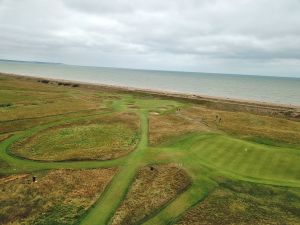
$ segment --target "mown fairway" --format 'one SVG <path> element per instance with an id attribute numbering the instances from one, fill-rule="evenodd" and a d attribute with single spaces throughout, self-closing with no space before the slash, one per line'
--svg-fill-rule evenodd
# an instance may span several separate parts
<path id="1" fill-rule="evenodd" d="M 246 224 L 285 224 L 300 224 L 300 125 L 299 121 L 225 109 L 221 110 L 188 101 L 128 92 L 90 86 L 79 87 L 72 84 L 62 87 L 53 81 L 48 82 L 3 76 L 0 82 L 1 91 L 0 96 L 0 171 L 1 203 L 0 223 L 5 224 L 26 222 L 30 224 L 80 224 L 84 225 L 129 224 L 150 224 L 154 225 L 175 224 L 213 224 L 229 224 L 242 222 Z M 7 191 L 12 188 L 17 189 L 21 199 L 20 207 L 15 206 L 19 196 Z M 53 203 L 60 200 L 62 205 L 68 205 L 63 210 Z M 42 191 L 47 185 L 54 189 L 53 193 Z M 217 209 L 224 211 L 228 204 L 227 214 L 219 214 Z M 37 184 L 31 181 L 32 176 L 38 177 Z M 72 207 L 66 203 L 74 199 Z M 61 101 L 74 103 L 63 105 Z M 70 190 L 74 190 L 71 194 L 67 194 Z"/>

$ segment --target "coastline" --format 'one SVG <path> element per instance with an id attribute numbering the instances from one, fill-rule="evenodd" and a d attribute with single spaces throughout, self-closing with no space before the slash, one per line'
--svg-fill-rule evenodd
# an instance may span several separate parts
<path id="1" fill-rule="evenodd" d="M 283 113 L 288 111 L 290 115 L 294 113 L 297 119 L 300 114 L 300 106 L 296 105 L 284 104 L 257 101 L 253 100 L 248 100 L 235 98 L 231 98 L 212 96 L 202 95 L 190 93 L 182 93 L 178 92 L 139 88 L 122 86 L 105 84 L 70 80 L 49 78 L 41 76 L 34 76 L 17 74 L 7 73 L 0 72 L 0 76 L 7 76 L 19 78 L 35 80 L 36 81 L 41 80 L 48 80 L 55 83 L 63 82 L 65 83 L 76 84 L 82 87 L 93 88 L 97 89 L 97 88 L 127 92 L 145 94 L 149 94 L 154 95 L 160 97 L 171 98 L 185 100 L 196 102 L 206 102 L 216 104 L 228 104 L 233 106 L 237 106 L 245 108 L 255 108 L 265 110 L 279 111 Z"/>

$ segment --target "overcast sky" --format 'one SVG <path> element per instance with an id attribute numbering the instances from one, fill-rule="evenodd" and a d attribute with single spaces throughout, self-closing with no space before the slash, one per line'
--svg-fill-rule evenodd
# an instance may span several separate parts
<path id="1" fill-rule="evenodd" d="M 148 0 L 0 0 L 0 58 L 9 59 L 60 62 L 71 64 L 133 68 L 168 70 L 271 75 L 300 77 L 300 0 Z"/>

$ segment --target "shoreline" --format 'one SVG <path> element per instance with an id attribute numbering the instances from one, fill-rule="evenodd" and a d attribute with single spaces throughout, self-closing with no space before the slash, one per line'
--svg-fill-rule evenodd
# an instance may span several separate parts
<path id="1" fill-rule="evenodd" d="M 36 80 L 37 81 L 42 79 L 57 83 L 61 82 L 80 85 L 80 87 L 87 87 L 102 88 L 120 91 L 138 93 L 145 94 L 149 94 L 162 97 L 167 97 L 171 98 L 187 100 L 191 100 L 197 102 L 206 101 L 216 103 L 224 103 L 241 106 L 248 107 L 256 107 L 265 109 L 284 110 L 292 110 L 300 113 L 300 106 L 296 105 L 275 103 L 250 100 L 243 99 L 222 97 L 202 95 L 198 94 L 190 93 L 184 93 L 173 91 L 166 91 L 160 90 L 139 88 L 123 86 L 89 82 L 72 80 L 60 79 L 51 78 L 40 76 L 36 76 L 17 74 L 0 72 L 0 76 L 7 76 L 28 79 Z"/>

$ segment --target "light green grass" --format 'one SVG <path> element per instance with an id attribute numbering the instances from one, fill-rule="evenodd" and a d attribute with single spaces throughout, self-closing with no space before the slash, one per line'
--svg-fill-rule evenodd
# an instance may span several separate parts
<path id="1" fill-rule="evenodd" d="M 276 147 L 253 143 L 230 137 L 225 135 L 209 134 L 200 135 L 192 134 L 169 146 L 169 147 L 177 149 L 177 151 L 184 151 L 188 157 L 193 157 L 199 160 L 199 162 L 207 166 L 220 171 L 221 172 L 226 172 L 240 176 L 242 176 L 246 179 L 258 179 L 265 180 L 265 182 L 278 183 L 278 185 L 293 184 L 299 187 L 300 173 L 300 151 L 296 149 Z"/>
<path id="2" fill-rule="evenodd" d="M 153 111 L 157 111 L 161 112 L 174 109 L 175 107 L 179 107 L 184 105 L 183 104 L 179 102 L 172 100 L 157 99 L 149 98 L 135 98 L 131 95 L 127 94 L 128 95 L 122 95 L 121 98 L 111 103 L 111 106 L 114 110 L 119 111 L 130 110 L 130 106 L 135 106 L 141 110 Z"/>

